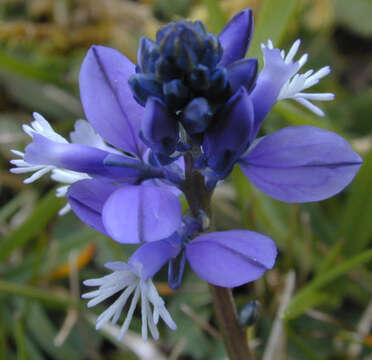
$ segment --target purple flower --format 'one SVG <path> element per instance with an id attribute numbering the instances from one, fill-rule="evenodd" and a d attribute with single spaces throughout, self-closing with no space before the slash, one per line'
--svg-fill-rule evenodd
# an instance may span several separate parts
<path id="1" fill-rule="evenodd" d="M 67 196 L 68 204 L 60 213 L 64 213 L 71 209 L 85 223 L 121 243 L 142 243 L 127 262 L 106 264 L 114 272 L 102 278 L 86 281 L 84 285 L 100 287 L 84 295 L 89 301 L 88 306 L 93 306 L 121 291 L 121 295 L 97 318 L 97 329 L 111 319 L 116 324 L 125 305 L 132 296 L 127 316 L 120 330 L 120 338 L 125 335 L 137 303 L 141 300 L 142 316 L 142 337 L 147 338 L 148 327 L 154 339 L 158 337 L 157 323 L 160 316 L 172 330 L 176 327 L 152 281 L 152 277 L 168 262 L 169 285 L 175 289 L 180 285 L 186 261 L 202 279 L 217 286 L 234 287 L 256 280 L 274 265 L 277 253 L 275 243 L 264 235 L 246 230 L 207 232 L 209 220 L 208 203 L 216 185 L 229 175 L 236 163 L 241 167 L 248 180 L 269 196 L 285 202 L 306 202 L 323 200 L 338 193 L 350 183 L 363 162 L 345 140 L 335 133 L 310 126 L 288 127 L 258 139 L 257 135 L 266 116 L 276 102 L 285 99 L 293 99 L 318 115 L 324 114 L 311 100 L 333 100 L 333 94 L 303 93 L 330 72 L 329 67 L 313 72 L 297 73 L 307 60 L 307 54 L 294 61 L 300 42 L 296 40 L 288 54 L 274 47 L 270 40 L 262 48 L 265 66 L 259 74 L 257 59 L 245 59 L 253 31 L 252 10 L 244 10 L 236 15 L 217 36 L 209 33 L 201 22 L 182 21 L 170 24 L 159 30 L 155 40 L 141 38 L 137 66 L 116 50 L 94 45 L 88 52 L 82 66 L 79 79 L 81 97 L 87 121 L 77 120 L 70 142 L 56 133 L 42 116 L 34 113 L 35 121 L 24 129 L 33 139 L 24 152 L 12 151 L 21 158 L 13 161 L 15 173 L 36 172 L 24 182 L 31 182 L 49 172 L 54 180 L 66 184 L 58 189 L 57 196 Z M 191 208 L 183 215 L 178 197 L 182 192 Z"/>

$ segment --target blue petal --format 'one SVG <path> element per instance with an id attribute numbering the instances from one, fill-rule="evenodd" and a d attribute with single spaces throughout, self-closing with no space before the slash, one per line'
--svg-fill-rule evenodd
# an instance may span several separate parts
<path id="1" fill-rule="evenodd" d="M 355 153 L 345 139 L 334 133 L 311 126 L 301 126 L 297 127 L 288 127 L 262 138 L 240 161 L 240 165 L 244 173 L 250 181 L 262 191 L 273 198 L 286 202 L 307 202 L 323 200 L 336 194 L 345 188 L 350 183 L 361 166 L 362 160 L 359 155 Z"/>
<path id="2" fill-rule="evenodd" d="M 130 258 L 128 264 L 132 266 L 139 274 L 143 280 L 147 280 L 149 278 L 154 276 L 161 268 L 167 261 L 177 256 L 181 249 L 181 243 L 179 238 L 176 233 L 169 238 L 144 244 L 136 250 Z"/>
<path id="3" fill-rule="evenodd" d="M 135 73 L 135 65 L 123 55 L 116 50 L 101 46 L 92 46 L 88 52 L 83 62 L 81 69 L 79 78 L 80 94 L 85 113 L 88 120 L 96 131 L 107 141 L 113 145 L 141 158 L 145 148 L 139 137 L 139 130 L 143 116 L 144 110 L 133 98 L 131 90 L 128 83 L 129 78 Z"/>
<path id="4" fill-rule="evenodd" d="M 192 268 L 196 274 L 206 281 L 217 286 L 228 287 L 235 287 L 258 279 L 268 270 L 272 268 L 275 262 L 277 251 L 275 244 L 271 239 L 261 234 L 255 232 L 244 230 L 231 230 L 229 231 L 217 232 L 204 234 L 199 236 L 186 245 L 186 252 L 187 258 Z"/>
<path id="5" fill-rule="evenodd" d="M 258 63 L 256 58 L 250 58 L 252 59 L 241 60 L 234 63 L 230 65 L 227 69 L 227 75 L 230 86 L 233 93 L 235 93 L 243 85 L 249 93 L 254 87 L 256 82 L 258 67 Z"/>
<path id="6" fill-rule="evenodd" d="M 181 223 L 181 206 L 177 197 L 163 187 L 147 184 L 139 185 L 124 185 L 110 196 L 106 202 L 103 209 L 103 222 L 107 232 L 115 240 L 122 243 L 131 243 L 148 242 L 160 240 L 170 236 L 177 230 Z"/>
<path id="7" fill-rule="evenodd" d="M 81 220 L 93 228 L 107 235 L 107 234 L 102 221 L 102 210 L 105 202 L 108 198 L 118 187 L 110 183 L 95 179 L 85 179 L 87 180 L 82 180 L 70 185 L 67 195 L 67 198 L 72 209 L 79 218 Z"/>
<path id="8" fill-rule="evenodd" d="M 31 164 L 40 165 L 50 165 L 79 172 L 111 178 L 124 181 L 135 181 L 143 174 L 133 167 L 113 167 L 105 165 L 105 158 L 110 155 L 132 162 L 139 162 L 138 160 L 122 155 L 115 155 L 103 150 L 84 145 L 78 144 L 61 143 L 50 140 L 40 134 L 34 134 L 32 143 L 27 146 L 25 150 L 25 161 Z"/>
<path id="9" fill-rule="evenodd" d="M 255 121 L 254 130 L 252 136 L 256 137 L 262 123 L 267 114 L 275 103 L 283 86 L 299 69 L 299 63 L 286 63 L 282 57 L 278 48 L 270 49 L 267 47 L 263 47 L 264 59 L 264 67 L 257 79 L 256 85 L 251 93 L 251 97 L 254 107 L 254 113 Z"/>
<path id="10" fill-rule="evenodd" d="M 216 172 L 222 178 L 228 175 L 234 164 L 248 147 L 254 120 L 252 103 L 246 89 L 242 86 L 229 101 L 214 123 L 204 136 L 203 147 L 204 154 L 208 160 L 208 166 Z"/>
<path id="11" fill-rule="evenodd" d="M 221 32 L 219 36 L 219 40 L 223 48 L 223 55 L 219 64 L 222 66 L 227 66 L 238 60 L 244 58 L 248 49 L 253 33 L 253 17 L 251 9 L 247 9 L 240 12 L 233 17 Z"/>
<path id="12" fill-rule="evenodd" d="M 170 155 L 175 151 L 178 141 L 179 133 L 177 120 L 169 113 L 166 106 L 159 99 L 151 97 L 146 104 L 145 115 L 142 124 L 142 136 L 147 145 L 155 152 L 165 155 Z"/>

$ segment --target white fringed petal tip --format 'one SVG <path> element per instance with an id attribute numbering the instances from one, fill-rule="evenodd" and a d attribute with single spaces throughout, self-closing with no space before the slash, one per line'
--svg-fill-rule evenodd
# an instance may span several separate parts
<path id="1" fill-rule="evenodd" d="M 56 167 L 56 166 L 40 164 L 31 164 L 24 160 L 25 154 L 24 152 L 16 150 L 11 150 L 12 153 L 20 158 L 9 161 L 14 167 L 9 171 L 16 174 L 30 173 L 34 173 L 23 181 L 26 185 L 39 179 L 46 174 L 51 173 L 51 177 L 54 181 L 66 184 L 70 184 L 91 177 L 87 174 Z M 52 141 L 63 143 L 69 143 L 66 139 L 54 131 L 54 130 L 47 120 L 41 115 L 35 112 L 33 115 L 34 120 L 28 125 L 23 125 L 22 128 L 32 139 L 35 134 L 38 134 L 47 138 Z M 78 139 L 84 139 L 90 146 L 98 145 L 103 148 L 105 145 L 102 139 L 96 134 L 87 121 L 79 120 L 76 123 L 75 131 L 73 136 Z M 69 185 L 58 187 L 56 197 L 64 197 L 67 193 Z M 59 211 L 59 215 L 64 215 L 72 209 L 68 203 Z M 92 141 L 92 145 L 88 143 Z"/>
<path id="2" fill-rule="evenodd" d="M 329 66 L 324 67 L 314 73 L 314 70 L 310 70 L 304 73 L 300 74 L 298 72 L 308 60 L 308 55 L 304 54 L 297 62 L 299 66 L 296 74 L 289 79 L 284 85 L 279 93 L 277 101 L 288 99 L 292 99 L 304 106 L 314 113 L 319 116 L 324 116 L 324 112 L 310 101 L 330 101 L 334 99 L 335 95 L 332 93 L 305 93 L 303 91 L 317 84 L 321 79 L 329 74 L 331 70 Z M 282 58 L 286 64 L 290 64 L 293 60 L 299 49 L 301 42 L 298 38 L 293 44 L 287 55 L 283 49 L 280 52 Z M 271 40 L 269 40 L 267 45 L 263 45 L 263 48 L 267 47 L 274 50 L 274 46 Z"/>
<path id="3" fill-rule="evenodd" d="M 142 334 L 142 339 L 147 340 L 148 336 L 148 329 L 155 340 L 159 339 L 159 333 L 156 325 L 161 317 L 170 329 L 175 330 L 177 327 L 166 308 L 163 300 L 159 295 L 156 288 L 151 279 L 144 280 L 127 264 L 123 262 L 115 262 L 104 265 L 114 272 L 101 278 L 83 281 L 85 286 L 99 286 L 98 290 L 91 291 L 82 295 L 83 299 L 91 299 L 86 306 L 90 307 L 95 306 L 118 292 L 122 292 L 120 296 L 97 318 L 96 325 L 96 329 L 100 329 L 105 323 L 111 320 L 111 324 L 116 324 L 130 296 L 133 295 L 124 321 L 120 329 L 118 340 L 123 338 L 128 329 L 136 307 L 139 301 L 141 302 Z M 151 311 L 151 304 L 153 309 Z"/>

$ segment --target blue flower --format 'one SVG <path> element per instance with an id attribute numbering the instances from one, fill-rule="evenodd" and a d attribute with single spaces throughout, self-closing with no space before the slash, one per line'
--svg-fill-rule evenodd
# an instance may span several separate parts
<path id="1" fill-rule="evenodd" d="M 258 73 L 257 59 L 245 59 L 253 31 L 252 10 L 244 10 L 236 15 L 217 36 L 209 33 L 201 22 L 180 21 L 159 29 L 155 41 L 143 37 L 140 43 L 137 66 L 116 50 L 94 45 L 84 58 L 79 79 L 81 99 L 88 122 L 78 119 L 70 142 L 56 133 L 45 119 L 35 113 L 35 122 L 23 128 L 33 139 L 24 152 L 14 151 L 20 158 L 12 161 L 15 173 L 36 172 L 25 181 L 30 182 L 49 172 L 54 180 L 66 184 L 58 190 L 58 196 L 67 196 L 68 206 L 63 209 L 63 214 L 70 208 L 85 223 L 121 243 L 142 244 L 126 263 L 111 263 L 106 266 L 114 272 L 100 279 L 85 281 L 86 286 L 99 286 L 98 290 L 85 294 L 91 307 L 119 292 L 123 292 L 97 320 L 98 329 L 111 319 L 115 324 L 129 298 L 133 295 L 128 314 L 120 332 L 120 338 L 125 334 L 137 303 L 141 298 L 143 338 L 147 338 L 148 327 L 154 339 L 158 337 L 157 324 L 160 316 L 172 330 L 175 326 L 151 280 L 164 264 L 168 263 L 170 287 L 176 288 L 180 285 L 186 260 L 199 276 L 211 284 L 226 287 L 235 287 L 257 279 L 274 266 L 277 252 L 274 242 L 266 236 L 247 230 L 208 232 L 208 203 L 217 184 L 229 175 L 236 163 L 241 167 L 248 180 L 269 196 L 285 202 L 306 202 L 323 200 L 338 193 L 350 183 L 361 166 L 362 160 L 342 137 L 334 133 L 310 126 L 288 127 L 260 138 L 256 137 L 266 116 L 276 102 L 285 99 L 293 99 L 320 116 L 324 113 L 310 100 L 332 100 L 334 95 L 304 92 L 329 73 L 329 66 L 314 72 L 297 73 L 307 60 L 307 54 L 294 62 L 300 44 L 297 40 L 288 53 L 274 47 L 271 41 L 262 46 L 265 67 Z M 190 206 L 188 214 L 183 214 L 178 196 L 183 193 Z"/>

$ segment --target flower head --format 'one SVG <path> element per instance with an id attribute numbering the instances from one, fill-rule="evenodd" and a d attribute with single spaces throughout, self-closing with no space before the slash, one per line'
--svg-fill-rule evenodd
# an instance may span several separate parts
<path id="1" fill-rule="evenodd" d="M 142 336 L 147 339 L 148 327 L 154 338 L 158 337 L 157 323 L 160 316 L 171 329 L 175 326 L 151 279 L 168 262 L 169 285 L 175 289 L 180 286 L 186 261 L 201 278 L 216 286 L 235 287 L 257 279 L 274 266 L 277 250 L 273 241 L 267 236 L 246 230 L 207 232 L 209 221 L 209 200 L 216 186 L 230 174 L 235 165 L 239 165 L 249 181 L 269 196 L 285 202 L 306 202 L 323 200 L 338 193 L 350 183 L 361 166 L 362 160 L 342 137 L 334 133 L 310 126 L 288 127 L 262 137 L 257 137 L 265 117 L 277 101 L 291 98 L 319 114 L 320 110 L 309 100 L 332 100 L 333 94 L 304 93 L 330 71 L 328 66 L 316 72 L 297 73 L 307 60 L 307 54 L 294 61 L 300 42 L 295 42 L 287 55 L 270 42 L 262 47 L 265 67 L 258 73 L 257 59 L 244 59 L 253 33 L 252 10 L 244 10 L 236 15 L 217 36 L 209 33 L 201 22 L 179 21 L 160 29 L 154 41 L 143 37 L 140 44 L 137 65 L 115 50 L 95 45 L 88 51 L 81 68 L 79 80 L 81 97 L 87 121 L 79 120 L 71 137 L 71 143 L 56 133 L 41 115 L 35 115 L 35 122 L 23 129 L 33 138 L 24 152 L 14 151 L 22 158 L 11 162 L 18 167 L 12 172 L 36 171 L 27 181 L 32 181 L 50 171 L 53 179 L 66 184 L 58 189 L 58 196 L 66 196 L 72 211 L 85 223 L 121 243 L 141 244 L 127 263 L 110 263 L 105 265 L 114 272 L 99 279 L 85 281 L 85 285 L 100 287 L 84 295 L 89 301 L 88 306 L 93 306 L 117 293 L 122 292 L 111 306 L 101 314 L 97 321 L 97 329 L 111 319 L 115 324 L 132 295 L 128 312 L 120 332 L 121 338 L 127 330 L 137 303 L 142 303 Z M 184 194 L 190 208 L 187 214 L 182 214 L 179 194 Z"/>

